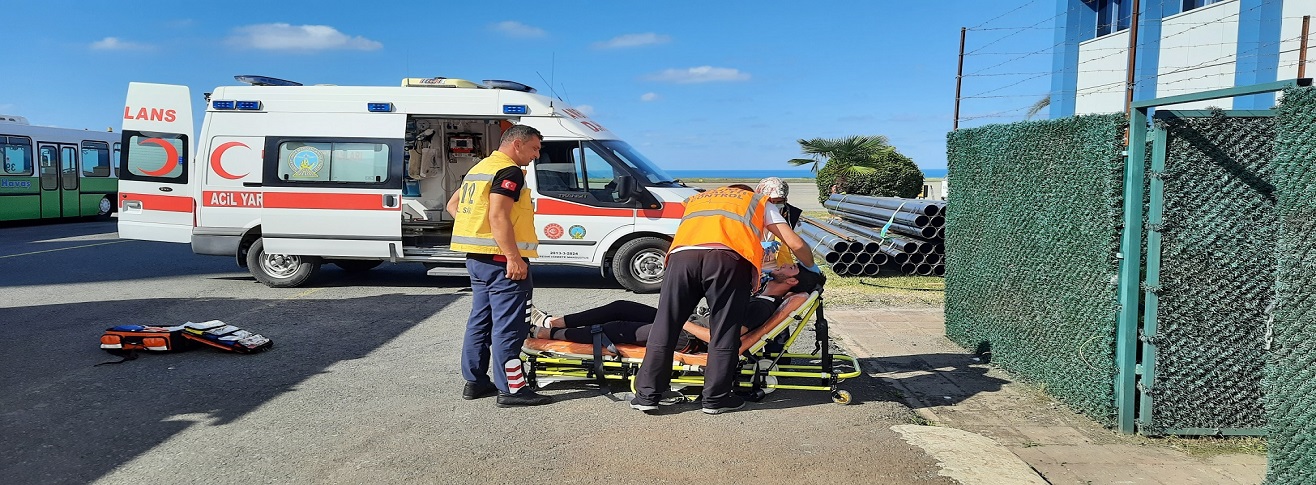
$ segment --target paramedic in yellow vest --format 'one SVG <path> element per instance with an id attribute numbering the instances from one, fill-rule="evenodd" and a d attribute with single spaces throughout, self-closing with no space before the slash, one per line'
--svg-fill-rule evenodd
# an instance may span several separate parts
<path id="1" fill-rule="evenodd" d="M 736 319 L 744 316 L 747 304 L 757 284 L 764 253 L 763 234 L 768 231 L 779 237 L 798 259 L 802 271 L 818 272 L 809 249 L 778 212 L 769 210 L 768 199 L 744 185 L 732 185 L 697 194 L 687 199 L 684 215 L 671 244 L 658 304 L 658 311 L 646 345 L 646 354 L 635 379 L 636 395 L 631 402 L 632 408 L 648 413 L 656 411 L 664 393 L 669 390 L 674 348 L 682 326 L 691 316 L 700 300 L 706 298 L 710 309 L 709 324 L 710 339 L 702 400 L 703 413 L 716 414 L 741 409 L 745 401 L 732 393 L 740 345 L 740 326 Z"/>
<path id="2" fill-rule="evenodd" d="M 500 407 L 545 405 L 552 400 L 529 389 L 519 355 L 529 328 L 527 313 L 533 290 L 527 258 L 537 256 L 537 244 L 530 191 L 525 184 L 524 167 L 539 156 L 542 136 L 535 128 L 523 125 L 513 125 L 504 132 L 498 149 L 471 169 L 464 178 L 461 186 L 448 202 L 447 211 L 455 218 L 451 249 L 467 253 L 466 263 L 472 287 L 472 308 L 465 332 L 461 360 L 461 371 L 466 382 L 463 392 L 463 399 L 475 399 L 497 394 L 496 404 Z M 491 358 L 495 367 L 492 382 L 489 376 Z"/>

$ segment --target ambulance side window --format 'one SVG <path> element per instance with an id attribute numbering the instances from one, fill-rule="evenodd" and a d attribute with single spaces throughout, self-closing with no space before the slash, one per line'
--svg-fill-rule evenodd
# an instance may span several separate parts
<path id="1" fill-rule="evenodd" d="M 540 193 L 579 202 L 608 206 L 630 206 L 630 201 L 620 201 L 615 181 L 616 171 L 609 161 L 591 147 L 582 145 L 578 142 L 554 141 L 544 143 L 539 158 L 535 163 L 536 187 Z"/>
<path id="2" fill-rule="evenodd" d="M 284 138 L 267 137 L 265 150 L 266 184 L 277 186 L 321 185 L 325 186 L 375 188 L 400 188 L 402 184 L 401 178 L 401 140 L 370 139 Z M 274 179 L 270 180 L 269 174 L 274 174 Z"/>

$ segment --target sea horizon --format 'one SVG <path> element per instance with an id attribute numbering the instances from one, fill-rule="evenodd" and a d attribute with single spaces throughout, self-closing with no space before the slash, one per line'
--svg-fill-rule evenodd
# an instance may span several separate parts
<path id="1" fill-rule="evenodd" d="M 788 178 L 801 178 L 810 179 L 815 178 L 812 170 L 790 169 L 746 169 L 742 170 L 664 170 L 670 175 L 679 179 L 719 178 L 730 179 L 750 179 L 771 177 Z M 947 168 L 921 168 L 926 178 L 946 178 Z"/>

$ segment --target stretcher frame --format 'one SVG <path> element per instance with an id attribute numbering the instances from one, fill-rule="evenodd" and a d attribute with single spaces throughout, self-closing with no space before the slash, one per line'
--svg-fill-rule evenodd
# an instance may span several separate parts
<path id="1" fill-rule="evenodd" d="M 828 391 L 833 402 L 848 405 L 852 400 L 851 393 L 838 387 L 844 380 L 858 377 L 862 372 L 856 359 L 848 354 L 832 352 L 821 291 L 810 292 L 799 307 L 787 314 L 776 313 L 765 325 L 776 324 L 739 357 L 739 369 L 735 383 L 749 399 L 757 401 L 778 389 Z M 642 363 L 642 357 L 625 357 L 605 350 L 602 365 L 596 367 L 593 354 L 566 352 L 533 348 L 528 343 L 523 352 L 528 381 L 537 387 L 565 381 L 627 381 L 633 393 L 635 375 Z M 698 400 L 698 394 L 685 394 L 684 389 L 704 386 L 703 366 L 674 359 L 671 383 L 672 390 L 682 393 L 678 400 Z M 810 320 L 814 320 L 815 346 L 812 353 L 772 353 L 765 350 L 766 345 L 784 332 L 789 334 L 783 348 L 788 350 L 799 339 Z M 596 375 L 597 368 L 602 368 L 602 376 Z M 798 294 L 788 296 L 783 305 Z"/>

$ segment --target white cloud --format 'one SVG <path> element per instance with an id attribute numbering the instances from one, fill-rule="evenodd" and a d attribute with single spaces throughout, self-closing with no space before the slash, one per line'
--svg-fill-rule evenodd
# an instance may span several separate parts
<path id="1" fill-rule="evenodd" d="M 595 112 L 595 108 L 591 105 L 585 105 L 584 104 L 573 107 L 578 111 L 588 116 L 592 116 Z"/>
<path id="2" fill-rule="evenodd" d="M 93 42 L 88 46 L 94 50 L 142 50 L 149 49 L 151 46 L 147 44 L 127 41 L 114 37 L 106 37 L 98 41 Z"/>
<path id="3" fill-rule="evenodd" d="M 654 101 L 660 98 L 658 94 L 654 92 L 647 92 L 640 97 L 641 101 L 649 102 Z"/>
<path id="4" fill-rule="evenodd" d="M 682 69 L 669 69 L 647 76 L 648 80 L 654 81 L 687 84 L 713 82 L 728 82 L 745 81 L 750 79 L 750 73 L 741 72 L 737 69 L 705 66 Z"/>
<path id="5" fill-rule="evenodd" d="M 329 50 L 357 50 L 368 51 L 382 48 L 382 43 L 359 36 L 352 37 L 342 33 L 333 27 L 322 25 L 292 25 L 284 23 L 274 23 L 244 26 L 234 29 L 234 33 L 228 38 L 228 43 L 239 47 L 263 50 L 304 51 Z"/>
<path id="6" fill-rule="evenodd" d="M 639 33 L 635 34 L 625 34 L 603 42 L 597 42 L 593 44 L 593 48 L 604 49 L 614 49 L 635 47 L 659 44 L 670 42 L 671 37 L 663 34 L 649 33 Z"/>
<path id="7" fill-rule="evenodd" d="M 531 26 L 517 21 L 504 21 L 492 25 L 491 29 L 511 37 L 524 38 L 529 38 L 542 37 L 547 35 L 546 31 L 540 28 Z"/>

